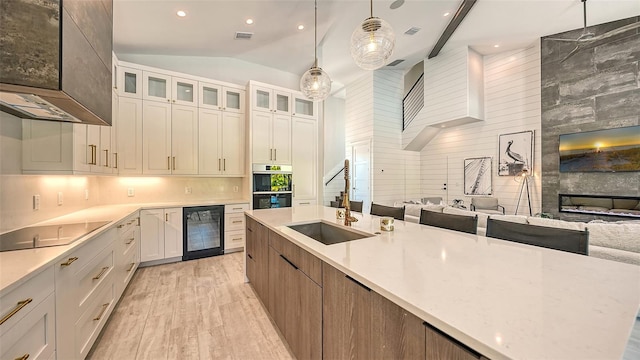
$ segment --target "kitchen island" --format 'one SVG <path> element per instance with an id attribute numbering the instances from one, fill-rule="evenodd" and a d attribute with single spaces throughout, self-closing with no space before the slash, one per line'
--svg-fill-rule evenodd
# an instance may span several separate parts
<path id="1" fill-rule="evenodd" d="M 320 221 L 341 225 L 342 221 L 335 218 L 335 209 L 319 206 L 247 211 L 247 216 L 266 227 L 269 231 L 291 243 L 351 278 L 481 355 L 493 359 L 621 359 L 640 306 L 640 270 L 637 266 L 431 227 L 399 221 L 395 221 L 395 232 L 380 232 L 378 217 L 353 213 L 358 220 L 351 228 L 371 235 L 364 238 L 331 245 L 325 245 L 286 226 Z M 247 242 L 247 254 L 252 250 Z"/>

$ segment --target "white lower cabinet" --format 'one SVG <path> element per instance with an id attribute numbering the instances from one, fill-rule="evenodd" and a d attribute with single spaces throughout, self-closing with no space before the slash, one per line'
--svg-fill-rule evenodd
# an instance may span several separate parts
<path id="1" fill-rule="evenodd" d="M 123 293 L 140 263 L 140 237 L 139 214 L 140 213 L 136 212 L 120 222 L 116 226 L 118 234 L 115 244 L 115 273 L 116 297 L 119 298 Z"/>
<path id="2" fill-rule="evenodd" d="M 183 211 L 181 207 L 179 208 L 153 209 L 140 211 L 140 221 L 141 247 L 140 258 L 141 262 L 168 259 L 183 256 Z"/>
<path id="3" fill-rule="evenodd" d="M 0 359 L 36 359 L 47 360 L 55 356 L 55 324 L 56 320 L 54 286 L 54 269 L 50 267 L 45 270 L 19 287 L 0 298 L 0 313 L 2 317 L 0 325 Z"/>
<path id="4" fill-rule="evenodd" d="M 55 281 L 56 335 L 56 351 L 58 359 L 84 359 L 112 311 L 116 302 L 116 297 L 114 277 L 115 256 L 114 251 L 114 241 L 117 236 L 116 228 L 112 228 L 95 237 L 78 248 L 71 251 L 64 259 L 60 260 L 54 265 Z"/>

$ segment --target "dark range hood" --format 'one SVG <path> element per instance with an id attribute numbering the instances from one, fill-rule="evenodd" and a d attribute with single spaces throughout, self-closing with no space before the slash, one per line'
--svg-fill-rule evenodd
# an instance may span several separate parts
<path id="1" fill-rule="evenodd" d="M 0 17 L 0 60 L 2 67 L 0 74 L 0 110 L 22 118 L 74 122 L 101 125 L 112 125 L 111 91 L 112 53 L 112 0 L 62 0 L 12 0 L 3 2 Z"/>

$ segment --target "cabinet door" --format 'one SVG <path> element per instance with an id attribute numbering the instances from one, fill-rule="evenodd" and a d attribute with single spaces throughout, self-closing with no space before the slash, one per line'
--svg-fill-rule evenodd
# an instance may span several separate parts
<path id="1" fill-rule="evenodd" d="M 171 105 L 168 103 L 161 103 L 149 101 L 143 101 L 143 174 L 171 174 L 171 169 Z"/>
<path id="2" fill-rule="evenodd" d="M 117 153 L 118 149 L 117 138 L 117 131 L 119 119 L 118 117 L 119 109 L 119 97 L 114 89 L 112 96 L 112 126 L 109 128 L 110 132 L 110 155 L 109 164 L 111 169 L 111 173 L 116 174 L 118 173 L 117 162 Z"/>
<path id="3" fill-rule="evenodd" d="M 252 134 L 252 151 L 253 163 L 262 163 L 264 164 L 273 162 L 273 149 L 271 145 L 272 118 L 272 114 L 260 112 L 252 112 L 252 124 L 251 128 Z"/>
<path id="4" fill-rule="evenodd" d="M 292 153 L 292 165 L 295 170 L 293 174 L 293 200 L 315 200 L 317 196 L 317 141 L 317 121 L 302 119 L 294 117 L 292 120 L 292 149 L 296 149 Z"/>
<path id="5" fill-rule="evenodd" d="M 245 91 L 240 89 L 231 88 L 223 87 L 223 110 L 227 112 L 241 113 L 245 113 Z"/>
<path id="6" fill-rule="evenodd" d="M 256 86 L 252 86 L 252 108 L 253 110 L 269 112 L 274 113 L 273 100 L 273 94 L 271 89 L 264 87 Z"/>
<path id="7" fill-rule="evenodd" d="M 143 71 L 143 99 L 146 100 L 161 102 L 170 103 L 171 91 L 171 77 L 164 74 Z"/>
<path id="8" fill-rule="evenodd" d="M 182 105 L 195 107 L 198 106 L 198 82 L 194 80 L 182 78 L 172 77 L 172 104 Z"/>
<path id="9" fill-rule="evenodd" d="M 86 157 L 86 145 L 77 147 L 82 156 L 74 155 L 74 133 L 77 131 L 76 126 L 85 129 L 85 145 L 86 143 L 86 125 L 81 125 L 61 122 L 22 119 L 22 165 L 23 171 L 70 171 L 75 166 L 74 159 Z"/>
<path id="10" fill-rule="evenodd" d="M 371 335 L 372 353 L 373 359 L 425 359 L 425 337 L 423 321 L 394 303 L 375 292 L 371 292 L 372 315 L 371 324 Z"/>
<path id="11" fill-rule="evenodd" d="M 91 172 L 92 153 L 88 143 L 87 132 L 88 125 L 82 124 L 73 124 L 73 137 L 74 159 L 73 170 L 79 172 Z M 48 149 L 51 151 L 56 151 L 52 149 Z"/>
<path id="12" fill-rule="evenodd" d="M 119 174 L 142 174 L 143 154 L 143 136 L 142 132 L 143 124 L 143 105 L 142 100 L 133 98 L 121 97 L 118 102 L 117 125 L 117 154 L 114 160 L 118 169 Z"/>
<path id="13" fill-rule="evenodd" d="M 120 66 L 118 70 L 117 81 L 117 86 L 116 84 L 118 95 L 120 96 L 138 99 L 142 99 L 142 72 L 141 70 L 124 67 Z"/>
<path id="14" fill-rule="evenodd" d="M 297 271 L 297 278 L 296 285 L 299 290 L 299 295 L 300 311 L 297 319 L 293 319 L 296 325 L 296 332 L 299 334 L 296 355 L 300 359 L 322 359 L 322 288 L 312 280 L 300 271 Z"/>
<path id="15" fill-rule="evenodd" d="M 481 355 L 429 325 L 425 326 L 426 336 L 426 360 L 433 360 L 446 359 L 455 360 L 473 360 L 484 359 Z"/>
<path id="16" fill-rule="evenodd" d="M 264 225 L 257 223 L 255 231 L 255 244 L 254 259 L 256 263 L 256 273 L 257 275 L 254 283 L 254 287 L 259 296 L 267 308 L 269 307 L 268 280 L 269 282 L 268 273 L 268 262 L 269 260 L 268 247 L 269 230 Z"/>
<path id="17" fill-rule="evenodd" d="M 331 266 L 323 262 L 323 356 L 327 359 L 371 359 L 371 303 L 370 290 Z"/>
<path id="18" fill-rule="evenodd" d="M 222 110 L 223 106 L 222 101 L 222 86 L 215 84 L 200 82 L 198 86 L 199 90 L 198 106 L 202 109 Z"/>
<path id="19" fill-rule="evenodd" d="M 109 174 L 112 173 L 112 164 L 111 157 L 112 153 L 111 146 L 111 133 L 113 125 L 111 126 L 99 126 L 100 130 L 100 149 L 98 159 L 99 168 L 98 172 Z"/>
<path id="20" fill-rule="evenodd" d="M 162 259 L 165 257 L 165 248 L 164 244 L 165 232 L 165 224 L 164 209 L 152 209 L 148 210 L 140 210 L 140 260 L 143 262 Z"/>
<path id="21" fill-rule="evenodd" d="M 198 174 L 198 109 L 194 107 L 179 105 L 172 105 L 171 118 L 171 174 Z"/>
<path id="22" fill-rule="evenodd" d="M 222 120 L 223 112 L 218 110 L 203 109 L 199 109 L 198 128 L 198 147 L 199 151 L 198 158 L 199 165 L 198 174 L 215 175 L 221 174 L 222 170 L 222 158 L 220 142 L 222 138 Z"/>
<path id="23" fill-rule="evenodd" d="M 291 93 L 278 90 L 273 90 L 272 99 L 272 108 L 274 113 L 284 115 L 291 115 L 292 111 L 291 110 Z"/>
<path id="24" fill-rule="evenodd" d="M 245 136 L 244 125 L 245 123 L 243 114 L 224 111 L 222 114 L 222 135 L 221 139 L 222 163 L 222 170 L 224 175 L 233 175 L 242 176 L 245 172 L 245 166 L 244 162 L 245 156 Z"/>
<path id="25" fill-rule="evenodd" d="M 291 164 L 291 117 L 284 115 L 274 115 L 272 124 L 272 138 L 273 158 L 273 162 L 279 164 Z"/>
<path id="26" fill-rule="evenodd" d="M 301 95 L 297 96 L 293 95 L 293 111 L 292 115 L 303 118 L 312 119 L 314 120 L 317 119 L 317 103 L 311 100 L 305 98 Z"/>
<path id="27" fill-rule="evenodd" d="M 169 208 L 164 210 L 165 221 L 164 226 L 164 258 L 181 257 L 183 254 L 183 212 L 182 208 Z"/>

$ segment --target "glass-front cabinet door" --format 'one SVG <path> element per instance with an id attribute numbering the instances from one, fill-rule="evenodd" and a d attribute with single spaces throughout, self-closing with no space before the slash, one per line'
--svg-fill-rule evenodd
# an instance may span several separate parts
<path id="1" fill-rule="evenodd" d="M 142 71 L 137 69 L 120 66 L 118 69 L 118 73 L 116 79 L 116 85 L 117 91 L 119 96 L 141 99 L 142 97 Z"/>
<path id="2" fill-rule="evenodd" d="M 290 93 L 263 87 L 255 86 L 253 89 L 254 92 L 252 98 L 252 110 L 266 111 L 279 114 L 291 114 L 291 108 L 290 101 L 291 95 Z"/>
<path id="3" fill-rule="evenodd" d="M 172 95 L 171 99 L 172 104 L 176 104 L 190 106 L 198 106 L 198 82 L 195 80 L 173 77 L 172 80 Z"/>
<path id="4" fill-rule="evenodd" d="M 143 71 L 143 99 L 147 100 L 165 102 L 170 102 L 171 90 L 171 77 L 167 75 L 151 72 Z"/>
<path id="5" fill-rule="evenodd" d="M 294 107 L 292 115 L 298 117 L 312 119 L 317 119 L 316 111 L 317 113 L 317 107 L 315 102 L 311 100 L 307 99 L 301 95 L 294 95 L 293 99 Z"/>
<path id="6" fill-rule="evenodd" d="M 290 93 L 277 90 L 273 90 L 273 98 L 274 102 L 273 107 L 275 111 L 274 112 L 278 114 L 291 114 L 291 95 Z"/>
<path id="7" fill-rule="evenodd" d="M 208 109 L 217 110 L 222 110 L 222 86 L 214 84 L 209 83 L 199 82 L 199 107 Z"/>
<path id="8" fill-rule="evenodd" d="M 224 101 L 223 110 L 230 112 L 241 113 L 245 113 L 245 91 L 240 89 L 224 87 L 223 89 L 224 95 Z"/>

